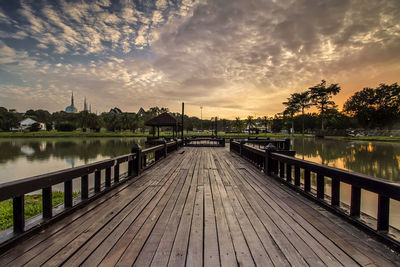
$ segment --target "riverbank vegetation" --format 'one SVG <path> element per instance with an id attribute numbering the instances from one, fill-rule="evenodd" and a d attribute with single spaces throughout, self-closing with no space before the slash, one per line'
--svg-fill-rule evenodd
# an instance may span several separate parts
<path id="1" fill-rule="evenodd" d="M 214 131 L 217 123 L 218 131 L 228 137 L 233 136 L 244 136 L 268 133 L 280 133 L 284 134 L 292 132 L 314 134 L 319 135 L 322 130 L 322 135 L 353 135 L 346 130 L 353 129 L 400 129 L 400 86 L 396 83 L 389 85 L 381 84 L 376 88 L 365 88 L 357 92 L 346 101 L 341 112 L 333 100 L 333 96 L 339 94 L 341 89 L 339 84 L 329 84 L 324 80 L 302 92 L 291 94 L 283 104 L 285 109 L 271 117 L 267 116 L 254 117 L 249 115 L 245 119 L 237 117 L 233 120 L 216 117 L 202 120 L 194 116 L 184 116 L 184 129 L 187 135 L 208 135 Z M 146 111 L 142 110 L 138 113 L 123 112 L 117 108 L 112 109 L 108 112 L 104 112 L 99 115 L 85 111 L 77 113 L 69 113 L 62 111 L 51 113 L 45 110 L 29 110 L 21 114 L 13 109 L 0 108 L 0 137 L 135 137 L 152 135 L 152 128 L 144 126 L 146 121 L 164 112 L 169 112 L 168 108 L 162 107 L 153 107 Z M 37 132 L 38 126 L 29 128 L 22 132 L 9 132 L 13 129 L 18 129 L 19 123 L 23 118 L 31 118 L 44 124 L 47 131 Z M 162 135 L 171 135 L 172 129 L 165 128 Z M 316 107 L 317 112 L 305 113 L 312 106 Z M 174 116 L 180 120 L 180 113 L 170 113 Z"/>

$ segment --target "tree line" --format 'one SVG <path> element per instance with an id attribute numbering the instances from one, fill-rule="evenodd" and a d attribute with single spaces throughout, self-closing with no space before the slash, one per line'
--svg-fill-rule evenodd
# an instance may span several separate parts
<path id="1" fill-rule="evenodd" d="M 188 131 L 199 130 L 215 130 L 215 120 L 219 121 L 217 125 L 219 131 L 240 133 L 245 131 L 258 133 L 264 131 L 278 132 L 285 130 L 295 129 L 302 132 L 312 132 L 319 129 L 378 128 L 390 128 L 400 126 L 400 87 L 396 82 L 390 85 L 382 84 L 375 88 L 365 88 L 355 93 L 346 101 L 341 112 L 332 98 L 340 92 L 341 88 L 338 84 L 328 84 L 324 79 L 318 84 L 302 92 L 291 94 L 283 104 L 285 109 L 271 117 L 266 116 L 260 117 L 248 116 L 244 119 L 237 117 L 233 120 L 223 119 L 216 117 L 202 120 L 194 116 L 184 116 L 184 130 Z M 79 128 L 83 131 L 100 131 L 103 127 L 108 131 L 143 131 L 152 130 L 144 125 L 146 121 L 164 112 L 169 112 L 168 108 L 162 107 L 152 107 L 140 114 L 124 112 L 120 114 L 112 112 L 104 112 L 99 115 L 85 111 L 77 113 L 67 113 L 63 111 L 51 113 L 43 109 L 29 110 L 24 113 L 19 113 L 14 109 L 7 109 L 0 106 L 0 131 L 7 131 L 18 127 L 21 120 L 28 117 L 46 124 L 46 130 L 55 129 L 59 131 L 72 131 Z M 316 107 L 317 112 L 305 113 L 312 106 Z M 182 115 L 178 113 L 170 113 L 180 121 Z"/>
<path id="2" fill-rule="evenodd" d="M 320 129 L 323 130 L 327 128 L 334 129 L 361 128 L 367 129 L 376 128 L 391 128 L 395 125 L 400 122 L 400 87 L 396 82 L 390 85 L 382 84 L 375 88 L 365 88 L 355 93 L 344 103 L 342 111 L 338 111 L 338 107 L 332 99 L 332 97 L 340 92 L 341 88 L 338 84 L 332 84 L 328 85 L 324 79 L 320 83 L 303 92 L 291 94 L 283 104 L 285 108 L 283 112 L 275 116 L 275 121 L 283 120 L 288 117 L 291 123 L 291 128 L 295 129 L 296 120 L 299 124 L 299 118 L 301 121 L 301 131 L 304 133 L 305 128 L 310 129 L 317 129 L 315 124 L 320 122 Z M 312 106 L 317 107 L 317 113 L 311 113 L 305 114 L 305 110 Z"/>

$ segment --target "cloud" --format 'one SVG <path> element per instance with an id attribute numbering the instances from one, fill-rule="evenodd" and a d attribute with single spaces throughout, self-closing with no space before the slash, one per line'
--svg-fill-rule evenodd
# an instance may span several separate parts
<path id="1" fill-rule="evenodd" d="M 25 82 L 24 89 L 39 83 L 42 95 L 49 94 L 56 88 L 61 92 L 60 98 L 68 98 L 72 89 L 97 103 L 99 109 L 108 110 L 106 98 L 115 101 L 111 106 L 118 106 L 125 110 L 136 110 L 139 105 L 150 106 L 159 104 L 173 108 L 179 100 L 188 102 L 188 112 L 196 110 L 201 104 L 214 112 L 220 111 L 230 117 L 247 114 L 273 114 L 283 109 L 281 104 L 290 93 L 302 91 L 324 79 L 330 82 L 340 83 L 343 87 L 341 95 L 349 96 L 359 86 L 364 86 L 366 80 L 374 86 L 381 82 L 395 82 L 400 66 L 400 24 L 398 20 L 400 5 L 398 0 L 372 1 L 352 0 L 320 1 L 316 0 L 278 1 L 249 0 L 177 1 L 106 1 L 80 2 L 59 0 L 59 2 L 45 1 L 39 9 L 37 3 L 23 1 L 16 17 L 11 16 L 0 10 L 0 23 L 8 26 L 0 29 L 0 56 L 2 69 L 20 75 Z M 22 40 L 26 42 L 25 49 L 11 44 Z M 60 101 L 53 104 L 52 109 L 57 109 Z"/>

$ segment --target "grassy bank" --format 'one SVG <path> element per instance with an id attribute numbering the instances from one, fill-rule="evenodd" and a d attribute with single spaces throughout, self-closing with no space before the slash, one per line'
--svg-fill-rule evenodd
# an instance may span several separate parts
<path id="1" fill-rule="evenodd" d="M 38 214 L 42 213 L 42 195 L 38 194 L 39 195 L 25 195 L 25 206 L 24 204 L 25 212 L 25 219 L 28 219 Z M 0 231 L 12 227 L 13 223 L 13 210 L 12 199 L 11 199 L 0 202 Z M 52 194 L 53 197 L 52 200 L 53 207 L 63 203 L 64 199 L 64 193 L 59 191 L 54 191 Z M 79 193 L 73 193 L 74 198 Z"/>
<path id="2" fill-rule="evenodd" d="M 42 138 L 65 137 L 142 137 L 153 136 L 147 132 L 146 133 L 122 132 L 89 132 L 75 131 L 69 132 L 47 131 L 40 131 L 38 132 L 0 132 L 0 138 Z M 262 133 L 258 134 L 252 134 L 251 137 L 262 137 L 281 138 L 288 137 L 288 134 L 274 133 Z M 218 137 L 233 138 L 247 138 L 249 135 L 245 133 L 218 133 Z M 183 136 L 209 136 L 213 134 L 206 132 L 201 133 L 193 132 L 185 132 Z M 160 132 L 160 136 L 172 136 L 172 132 Z M 308 137 L 312 137 L 314 135 L 304 135 Z M 300 134 L 295 134 L 295 136 L 303 136 Z"/>
<path id="3" fill-rule="evenodd" d="M 19 138 L 28 137 L 30 138 L 35 137 L 42 138 L 63 137 L 144 137 L 149 135 L 145 133 L 122 132 L 89 132 L 75 131 L 69 132 L 47 131 L 40 131 L 38 132 L 0 132 L 0 138 Z"/>

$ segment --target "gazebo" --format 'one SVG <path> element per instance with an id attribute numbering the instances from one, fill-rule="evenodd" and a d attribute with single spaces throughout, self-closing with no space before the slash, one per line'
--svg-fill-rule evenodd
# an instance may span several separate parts
<path id="1" fill-rule="evenodd" d="M 151 119 L 146 122 L 145 123 L 146 126 L 152 126 L 153 128 L 153 136 L 155 136 L 155 127 L 157 127 L 157 135 L 159 138 L 159 131 L 160 127 L 172 127 L 173 129 L 173 138 L 178 136 L 179 127 L 183 126 L 182 125 L 177 119 L 168 113 L 163 113 Z"/>

